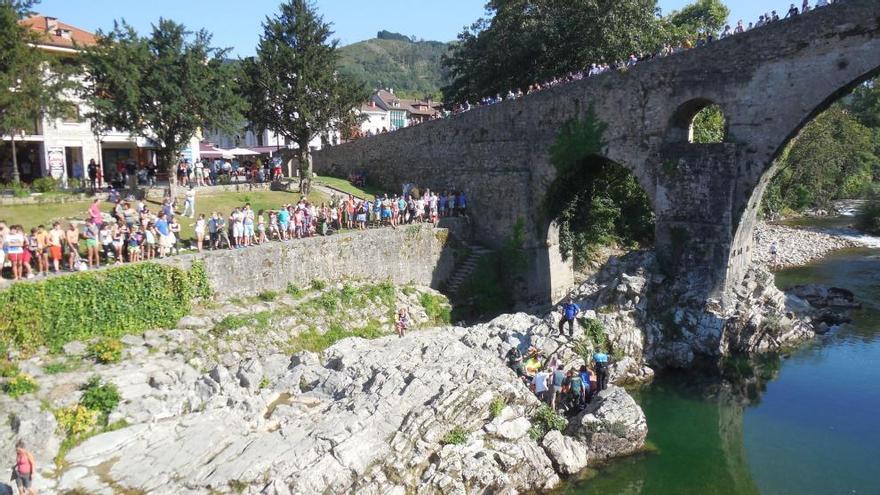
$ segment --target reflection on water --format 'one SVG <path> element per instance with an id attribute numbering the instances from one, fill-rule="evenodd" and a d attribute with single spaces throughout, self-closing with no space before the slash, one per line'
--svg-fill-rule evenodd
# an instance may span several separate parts
<path id="1" fill-rule="evenodd" d="M 880 250 L 854 249 L 834 254 L 810 266 L 786 270 L 776 275 L 780 287 L 813 282 L 852 289 L 864 308 L 853 312 L 853 324 L 824 337 L 783 359 L 767 357 L 755 362 L 732 360 L 723 365 L 723 377 L 713 380 L 683 375 L 666 375 L 635 394 L 648 418 L 653 452 L 616 461 L 566 488 L 565 494 L 642 494 L 646 495 L 701 494 L 880 494 L 880 425 L 876 419 L 880 408 Z"/>

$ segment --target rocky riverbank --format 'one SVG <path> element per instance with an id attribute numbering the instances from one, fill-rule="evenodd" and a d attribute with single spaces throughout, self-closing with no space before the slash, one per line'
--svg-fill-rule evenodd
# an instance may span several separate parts
<path id="1" fill-rule="evenodd" d="M 406 337 L 346 338 L 319 352 L 284 352 L 279 341 L 297 342 L 312 329 L 299 328 L 297 307 L 313 308 L 305 313 L 325 334 L 343 320 L 329 316 L 330 300 L 346 292 L 343 285 L 327 287 L 313 294 L 277 295 L 274 300 L 212 308 L 182 319 L 178 329 L 127 337 L 123 361 L 101 365 L 86 364 L 85 345 L 68 345 L 67 370 L 47 372 L 62 358 L 41 354 L 17 362 L 21 370 L 34 376 L 41 389 L 19 398 L 0 397 L 0 408 L 9 413 L 9 421 L 0 426 L 0 452 L 11 452 L 14 439 L 23 438 L 37 455 L 39 493 L 206 493 L 286 494 L 299 493 L 508 493 L 542 491 L 556 487 L 561 477 L 607 458 L 634 453 L 642 448 L 648 427 L 641 409 L 623 389 L 615 387 L 601 394 L 563 429 L 548 428 L 537 415 L 541 404 L 505 364 L 503 357 L 511 346 L 533 346 L 569 367 L 583 363 L 575 345 L 580 340 L 554 335 L 555 313 L 542 320 L 525 314 L 507 315 L 471 328 L 439 327 L 409 333 Z M 81 402 L 83 384 L 96 374 L 119 389 L 120 401 L 106 420 L 115 428 L 81 437 L 81 442 L 67 442 L 54 412 Z M 433 327 L 430 289 L 396 288 L 393 304 L 410 304 L 418 324 Z M 387 310 L 378 303 L 339 312 L 357 327 L 387 316 Z M 623 376 L 616 367 L 612 378 L 622 382 Z"/>
<path id="2" fill-rule="evenodd" d="M 840 234 L 812 229 L 798 228 L 774 224 L 761 223 L 756 227 L 754 235 L 755 243 L 753 249 L 753 263 L 768 268 L 776 269 L 802 265 L 823 257 L 836 250 L 859 246 L 856 242 Z M 777 246 L 777 255 L 775 259 L 771 253 L 771 247 L 775 242 Z"/>

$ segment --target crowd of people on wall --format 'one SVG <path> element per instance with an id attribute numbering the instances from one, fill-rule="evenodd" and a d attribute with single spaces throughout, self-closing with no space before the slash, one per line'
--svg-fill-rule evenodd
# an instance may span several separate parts
<path id="1" fill-rule="evenodd" d="M 0 267 L 10 266 L 10 279 L 17 280 L 64 270 L 79 271 L 99 267 L 103 264 L 116 264 L 163 258 L 184 250 L 181 234 L 183 220 L 193 227 L 194 237 L 190 247 L 199 251 L 207 249 L 241 249 L 273 241 L 284 241 L 331 234 L 343 230 L 365 230 L 369 228 L 390 227 L 419 223 L 436 223 L 443 217 L 467 215 L 468 197 L 463 191 L 440 192 L 409 186 L 400 194 L 384 195 L 361 199 L 352 195 L 331 197 L 330 201 L 317 205 L 302 197 L 297 203 L 283 204 L 272 210 L 254 210 L 250 204 L 244 204 L 228 213 L 217 211 L 197 214 L 196 188 L 190 185 L 184 194 L 182 213 L 178 214 L 176 200 L 167 197 L 155 211 L 145 202 L 131 197 L 124 199 L 113 189 L 109 195 L 107 212 L 102 210 L 100 199 L 94 199 L 84 221 L 36 226 L 28 231 L 21 225 L 0 220 Z"/>

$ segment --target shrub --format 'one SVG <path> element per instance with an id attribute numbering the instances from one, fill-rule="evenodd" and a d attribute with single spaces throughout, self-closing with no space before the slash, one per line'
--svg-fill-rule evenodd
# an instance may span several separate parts
<path id="1" fill-rule="evenodd" d="M 548 405 L 542 405 L 531 418 L 532 425 L 529 430 L 529 434 L 531 438 L 537 441 L 543 438 L 549 432 L 553 430 L 564 431 L 568 424 L 566 418 L 553 411 Z"/>
<path id="2" fill-rule="evenodd" d="M 68 181 L 68 189 L 73 190 L 78 190 L 82 189 L 83 185 L 82 181 L 78 179 L 74 178 L 69 178 Z"/>
<path id="3" fill-rule="evenodd" d="M 326 287 L 326 282 L 323 281 L 319 279 L 316 279 L 311 282 L 311 286 L 313 290 L 320 291 L 325 289 Z"/>
<path id="4" fill-rule="evenodd" d="M 89 346 L 89 355 L 95 359 L 98 363 L 107 364 L 118 362 L 122 356 L 123 344 L 118 340 L 114 338 L 103 338 Z"/>
<path id="5" fill-rule="evenodd" d="M 863 208 L 858 217 L 858 227 L 869 234 L 880 235 L 880 194 L 877 198 L 872 200 Z"/>
<path id="6" fill-rule="evenodd" d="M 0 361 L 0 377 L 9 378 L 14 377 L 18 375 L 20 371 L 18 367 L 14 362 L 4 359 Z"/>
<path id="7" fill-rule="evenodd" d="M 97 424 L 98 412 L 90 409 L 81 404 L 77 404 L 57 409 L 54 413 L 60 430 L 71 436 L 81 435 L 88 432 Z"/>
<path id="8" fill-rule="evenodd" d="M 455 426 L 448 432 L 444 436 L 440 441 L 441 445 L 459 445 L 464 444 L 467 440 L 470 432 L 460 426 Z"/>
<path id="9" fill-rule="evenodd" d="M 294 284 L 290 283 L 287 286 L 286 291 L 289 295 L 295 298 L 301 297 L 303 294 L 303 290 Z"/>
<path id="10" fill-rule="evenodd" d="M 41 178 L 35 179 L 31 185 L 31 189 L 35 192 L 45 193 L 50 192 L 55 192 L 58 188 L 58 183 L 55 178 L 49 177 L 45 177 Z"/>
<path id="11" fill-rule="evenodd" d="M 34 392 L 38 389 L 38 385 L 35 380 L 31 376 L 24 373 L 20 373 L 9 379 L 3 387 L 6 394 L 14 398 Z"/>
<path id="12" fill-rule="evenodd" d="M 271 302 L 277 299 L 279 295 L 279 293 L 275 291 L 263 291 L 257 295 L 257 299 L 264 302 Z"/>
<path id="13" fill-rule="evenodd" d="M 44 344 L 57 353 L 65 343 L 75 340 L 88 340 L 96 336 L 116 337 L 153 328 L 170 328 L 189 312 L 193 298 L 211 296 L 211 291 L 204 268 L 201 264 L 195 264 L 189 272 L 173 267 L 151 263 L 139 263 L 99 271 L 78 273 L 27 284 L 15 284 L 0 294 L 0 347 L 10 344 L 29 352 Z"/>
<path id="14" fill-rule="evenodd" d="M 496 418 L 500 416 L 503 410 L 506 405 L 506 400 L 502 397 L 495 397 L 490 404 L 490 414 L 492 419 Z"/>
<path id="15" fill-rule="evenodd" d="M 429 319 L 436 324 L 448 324 L 452 321 L 451 312 L 451 308 L 448 304 L 443 296 L 439 296 L 428 293 L 422 293 L 419 299 L 421 304 L 424 308 Z"/>
<path id="16" fill-rule="evenodd" d="M 82 388 L 83 394 L 80 400 L 80 404 L 88 409 L 99 412 L 103 424 L 106 424 L 110 414 L 116 407 L 121 399 L 117 387 L 112 383 L 106 383 L 102 381 L 100 377 L 96 375 L 90 378 L 86 385 Z"/>

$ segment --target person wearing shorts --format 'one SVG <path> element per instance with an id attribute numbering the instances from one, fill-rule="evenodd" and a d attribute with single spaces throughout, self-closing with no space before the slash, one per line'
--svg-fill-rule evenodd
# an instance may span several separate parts
<path id="1" fill-rule="evenodd" d="M 9 228 L 9 232 L 5 237 L 5 248 L 7 257 L 11 263 L 12 269 L 13 280 L 21 280 L 23 273 L 25 247 L 25 238 L 22 227 L 18 225 L 13 225 Z"/>
<path id="2" fill-rule="evenodd" d="M 68 251 L 68 267 L 70 271 L 75 271 L 76 267 L 76 262 L 79 257 L 79 243 L 80 233 L 76 226 L 71 223 L 65 234 L 65 239 Z"/>
<path id="3" fill-rule="evenodd" d="M 55 273 L 60 273 L 60 262 L 62 258 L 62 248 L 64 237 L 65 239 L 64 232 L 60 227 L 60 223 L 57 222 L 53 224 L 53 228 L 49 232 L 49 256 L 53 263 Z"/>
<path id="4" fill-rule="evenodd" d="M 25 448 L 25 444 L 22 440 L 18 440 L 15 445 L 16 453 L 16 461 L 13 470 L 13 477 L 17 486 L 19 494 L 24 495 L 31 495 L 37 492 L 32 488 L 33 476 L 35 469 L 35 460 L 32 454 Z"/>

